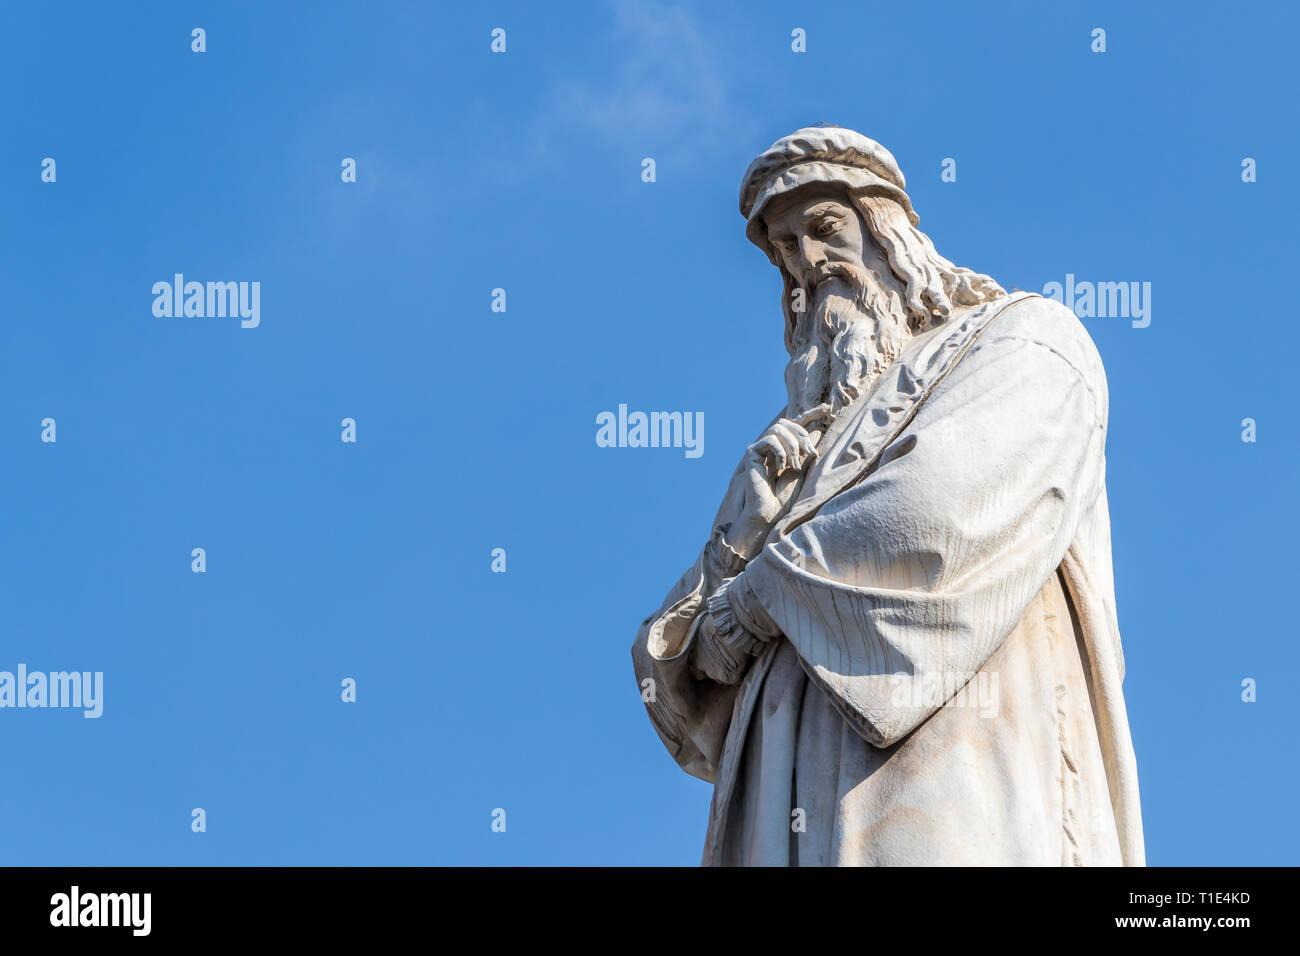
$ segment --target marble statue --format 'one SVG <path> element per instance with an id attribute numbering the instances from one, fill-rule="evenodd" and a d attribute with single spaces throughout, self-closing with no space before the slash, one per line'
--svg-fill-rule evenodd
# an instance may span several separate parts
<path id="1" fill-rule="evenodd" d="M 1121 686 L 1124 666 L 1115 608 L 1104 456 L 1109 395 L 1100 356 L 1075 314 L 1059 303 L 1030 293 L 1007 294 L 992 278 L 952 264 L 921 233 L 896 159 L 879 144 L 846 128 L 804 128 L 776 142 L 749 165 L 739 194 L 747 235 L 779 269 L 783 282 L 786 406 L 741 457 L 702 552 L 640 629 L 633 647 L 634 669 L 652 724 L 678 765 L 715 786 L 702 860 L 708 865 L 1144 865 L 1144 851 L 1135 762 Z"/>

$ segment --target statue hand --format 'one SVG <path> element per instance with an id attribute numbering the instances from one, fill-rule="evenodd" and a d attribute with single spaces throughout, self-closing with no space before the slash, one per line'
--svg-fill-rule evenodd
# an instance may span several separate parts
<path id="1" fill-rule="evenodd" d="M 746 654 L 727 645 L 717 636 L 712 615 L 706 614 L 696 634 L 691 654 L 691 673 L 698 680 L 709 679 L 719 684 L 728 685 L 738 684 L 744 676 L 751 658 Z"/>
<path id="2" fill-rule="evenodd" d="M 743 500 L 739 518 L 728 531 L 727 540 L 738 552 L 748 557 L 753 556 L 784 509 L 809 463 L 816 457 L 819 434 L 815 436 L 809 433 L 806 426 L 828 415 L 830 405 L 821 405 L 797 419 L 779 418 L 747 449 L 743 491 Z"/>
<path id="3" fill-rule="evenodd" d="M 726 545 L 744 560 L 754 557 L 777 519 L 783 511 L 801 480 L 804 469 L 815 456 L 820 433 L 809 433 L 807 427 L 830 414 L 830 405 L 823 404 L 796 419 L 781 418 L 775 422 L 748 448 L 720 509 L 714 533 L 721 532 Z"/>
<path id="4" fill-rule="evenodd" d="M 817 454 L 815 441 L 801 422 L 781 417 L 770 426 L 758 440 L 747 450 L 763 462 L 768 472 L 774 479 L 789 471 L 801 472 L 807 463 Z"/>

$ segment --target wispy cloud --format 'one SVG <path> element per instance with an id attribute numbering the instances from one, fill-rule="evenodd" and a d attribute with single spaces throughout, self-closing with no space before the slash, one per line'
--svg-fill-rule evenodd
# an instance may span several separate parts
<path id="1" fill-rule="evenodd" d="M 703 36 L 686 9 L 647 0 L 617 0 L 612 6 L 614 17 L 607 48 L 624 51 L 620 65 L 611 77 L 562 79 L 549 91 L 529 126 L 529 145 L 542 160 L 553 151 L 557 138 L 578 133 L 598 136 L 605 146 L 615 149 L 633 144 L 669 158 L 709 151 L 710 147 L 743 132 L 745 117 L 728 88 L 734 73 L 726 65 L 727 49 Z"/>

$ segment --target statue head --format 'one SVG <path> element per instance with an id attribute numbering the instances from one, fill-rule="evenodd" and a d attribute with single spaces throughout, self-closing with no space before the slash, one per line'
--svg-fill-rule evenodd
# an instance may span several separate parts
<path id="1" fill-rule="evenodd" d="M 787 417 L 797 417 L 826 402 L 836 412 L 862 394 L 897 357 L 909 336 L 943 324 L 957 308 L 979 305 L 1005 293 L 991 278 L 954 265 L 938 254 L 930 240 L 916 228 L 919 222 L 905 191 L 905 181 L 892 155 L 878 144 L 853 131 L 835 127 L 802 129 L 776 142 L 750 165 L 742 182 L 740 206 L 750 238 L 782 272 L 786 347 L 791 359 L 786 371 L 788 396 Z"/>

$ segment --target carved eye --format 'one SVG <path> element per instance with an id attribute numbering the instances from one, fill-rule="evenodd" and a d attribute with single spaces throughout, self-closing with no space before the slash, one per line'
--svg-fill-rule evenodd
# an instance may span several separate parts
<path id="1" fill-rule="evenodd" d="M 825 219 L 818 223 L 814 230 L 815 234 L 824 238 L 832 235 L 841 227 L 841 220 L 837 219 Z"/>

